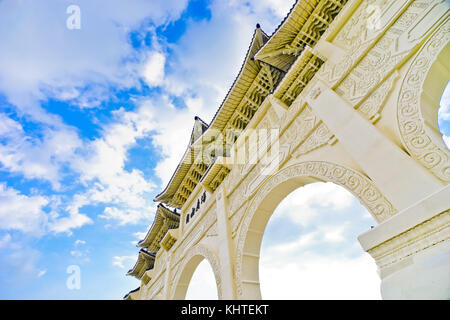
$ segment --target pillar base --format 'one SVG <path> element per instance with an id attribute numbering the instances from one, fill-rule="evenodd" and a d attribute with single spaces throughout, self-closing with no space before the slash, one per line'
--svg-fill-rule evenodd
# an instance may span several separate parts
<path id="1" fill-rule="evenodd" d="M 381 283 L 381 292 L 383 299 L 450 299 L 450 211 L 449 207 L 450 187 L 446 187 L 440 191 L 410 207 L 398 213 L 371 230 L 359 236 L 359 240 L 364 250 L 368 252 L 375 260 L 378 266 Z"/>

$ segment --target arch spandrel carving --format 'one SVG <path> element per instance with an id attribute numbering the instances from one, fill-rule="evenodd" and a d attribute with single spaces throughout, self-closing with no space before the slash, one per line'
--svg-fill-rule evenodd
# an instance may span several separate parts
<path id="1" fill-rule="evenodd" d="M 206 259 L 209 263 L 213 271 L 216 282 L 219 301 L 222 299 L 222 279 L 220 271 L 220 260 L 214 250 L 207 245 L 200 243 L 190 249 L 186 256 L 183 259 L 173 280 L 173 286 L 170 290 L 170 295 L 171 299 L 184 299 L 187 289 L 188 282 L 190 281 L 195 269 L 202 260 Z M 187 270 L 188 267 L 194 270 Z"/>
<path id="2" fill-rule="evenodd" d="M 421 95 L 425 80 L 432 65 L 444 47 L 449 45 L 450 35 L 450 19 L 447 19 L 433 34 L 424 44 L 414 58 L 403 80 L 398 98 L 397 119 L 401 139 L 407 151 L 437 177 L 442 180 L 448 182 L 450 181 L 450 154 L 449 150 L 435 143 L 426 130 L 424 118 L 421 113 Z"/>

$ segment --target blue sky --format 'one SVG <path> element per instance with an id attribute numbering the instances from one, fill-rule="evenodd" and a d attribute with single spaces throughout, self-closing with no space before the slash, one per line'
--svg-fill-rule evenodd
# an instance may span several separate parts
<path id="1" fill-rule="evenodd" d="M 138 280 L 124 275 L 137 259 L 136 243 L 145 234 L 153 219 L 156 205 L 152 200 L 166 184 L 183 153 L 196 115 L 209 122 L 219 106 L 239 70 L 257 22 L 270 35 L 292 6 L 293 0 L 190 0 L 69 1 L 61 0 L 0 0 L 0 266 L 0 299 L 118 299 L 139 285 Z M 370 262 L 360 262 L 361 253 L 354 254 L 355 236 L 372 225 L 369 218 L 350 199 L 341 210 L 338 203 L 323 204 L 314 194 L 340 193 L 325 185 L 302 193 L 301 204 L 298 195 L 280 206 L 269 227 L 281 230 L 296 221 L 288 209 L 295 206 L 317 218 L 334 208 L 346 212 L 338 222 L 333 220 L 329 225 L 344 225 L 357 212 L 361 213 L 355 227 L 341 228 L 342 234 L 333 236 L 329 229 L 316 230 L 313 218 L 308 226 L 297 223 L 291 239 L 280 238 L 277 231 L 268 232 L 263 249 L 268 258 L 278 250 L 290 250 L 279 246 L 284 243 L 304 248 L 299 235 L 309 236 L 311 249 L 315 257 L 299 255 L 295 261 L 285 260 L 289 266 L 304 260 L 320 262 L 323 256 L 342 262 L 336 269 L 364 265 L 372 273 Z M 77 265 L 82 273 L 80 290 L 69 290 L 67 267 Z M 66 8 L 74 4 L 80 8 L 80 29 L 68 29 Z M 440 111 L 440 128 L 446 136 L 450 136 L 450 108 L 446 101 Z M 330 241 L 345 246 L 346 258 L 338 257 L 327 251 Z M 270 258 L 265 271 L 271 273 Z"/>

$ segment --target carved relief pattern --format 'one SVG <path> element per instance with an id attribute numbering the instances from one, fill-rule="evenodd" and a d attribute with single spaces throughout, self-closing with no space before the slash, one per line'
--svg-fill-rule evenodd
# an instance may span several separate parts
<path id="1" fill-rule="evenodd" d="M 313 132 L 294 152 L 292 156 L 296 158 L 322 146 L 327 144 L 330 140 L 334 136 L 325 124 L 321 122 L 320 124 Z"/>
<path id="2" fill-rule="evenodd" d="M 414 59 L 403 81 L 399 95 L 397 117 L 400 132 L 402 140 L 406 148 L 412 156 L 420 162 L 436 176 L 445 181 L 450 181 L 450 154 L 448 150 L 441 148 L 435 144 L 425 131 L 425 124 L 420 109 L 420 98 L 424 81 L 433 62 L 437 57 L 440 52 L 449 41 L 450 37 L 450 24 L 448 19 L 425 44 L 420 50 Z"/>
<path id="3" fill-rule="evenodd" d="M 240 208 L 231 216 L 230 221 L 231 226 L 232 238 L 235 238 L 236 234 L 237 234 L 238 228 L 242 221 L 242 219 L 247 208 L 245 205 Z"/>
<path id="4" fill-rule="evenodd" d="M 251 221 L 262 200 L 279 184 L 292 178 L 302 176 L 315 177 L 321 180 L 335 183 L 344 187 L 355 195 L 368 210 L 377 222 L 381 222 L 397 213 L 392 205 L 381 193 L 369 179 L 361 174 L 351 169 L 336 164 L 319 161 L 310 161 L 291 166 L 281 170 L 266 181 L 264 185 L 260 188 L 249 204 L 240 227 L 237 249 L 236 262 L 236 274 L 238 294 L 242 295 L 242 283 L 241 279 L 244 244 L 246 239 L 246 235 Z"/>
<path id="5" fill-rule="evenodd" d="M 375 260 L 380 269 L 400 261 L 417 252 L 421 251 L 438 243 L 450 239 L 450 234 L 449 230 L 450 224 L 450 210 L 447 210 L 420 224 L 371 249 L 368 251 Z"/>
<path id="6" fill-rule="evenodd" d="M 202 256 L 207 259 L 210 264 L 214 274 L 216 282 L 218 292 L 218 296 L 219 300 L 222 299 L 222 285 L 220 269 L 220 261 L 216 253 L 211 249 L 205 245 L 199 244 L 189 250 L 188 254 L 182 260 L 180 265 L 179 272 L 177 272 L 174 279 L 172 283 L 176 286 L 179 283 L 181 276 L 186 265 L 193 257 L 198 255 Z M 171 291 L 172 299 L 174 299 L 175 289 L 176 287 L 173 287 Z"/>
<path id="7" fill-rule="evenodd" d="M 349 71 L 359 58 L 369 47 L 376 35 L 373 31 L 370 35 L 367 26 L 367 22 L 369 14 L 368 6 L 374 6 L 376 5 L 381 8 L 385 6 L 385 1 L 368 0 L 366 1 L 362 1 L 358 8 L 337 35 L 333 41 L 336 44 L 347 51 L 344 59 L 339 64 L 334 64 L 328 61 L 323 64 L 322 68 L 318 71 L 317 76 L 331 86 L 335 86 L 342 77 Z"/>
<path id="8" fill-rule="evenodd" d="M 394 84 L 394 83 L 398 76 L 398 72 L 395 72 L 392 74 L 365 100 L 362 103 L 357 109 L 363 116 L 374 123 L 379 119 L 382 108 L 384 103 Z"/>
<path id="9" fill-rule="evenodd" d="M 300 113 L 290 125 L 283 133 L 279 140 L 280 154 L 278 160 L 281 165 L 288 155 L 290 155 L 295 148 L 307 138 L 311 131 L 317 127 L 320 121 L 318 117 L 313 112 L 310 107 L 303 103 L 303 108 Z M 262 173 L 264 169 L 260 161 L 256 165 L 248 166 L 251 170 L 247 176 L 247 171 L 241 171 L 241 177 L 245 177 L 241 183 L 233 192 L 230 196 L 230 215 L 234 214 L 236 210 L 240 208 L 244 202 L 248 200 L 254 190 L 259 184 L 254 182 L 257 178 L 262 179 Z M 320 133 L 324 131 L 322 127 Z"/>
<path id="10" fill-rule="evenodd" d="M 375 89 L 377 85 L 404 62 L 410 55 L 415 45 L 418 44 L 423 37 L 422 30 L 417 36 L 415 33 L 419 28 L 415 28 L 421 21 L 421 19 L 429 13 L 429 8 L 435 5 L 438 1 L 427 1 L 428 5 L 426 7 L 410 6 L 405 11 L 376 43 L 373 47 L 352 70 L 350 74 L 344 79 L 336 90 L 340 94 L 355 106 L 373 90 Z M 415 36 L 410 36 L 412 31 Z"/>
<path id="11" fill-rule="evenodd" d="M 181 241 L 179 241 L 183 243 L 175 249 L 177 250 L 173 253 L 174 264 L 178 263 L 181 258 L 187 253 L 189 249 L 201 240 L 206 234 L 206 233 L 216 221 L 216 206 L 215 204 L 207 211 L 199 222 L 189 234 Z"/>

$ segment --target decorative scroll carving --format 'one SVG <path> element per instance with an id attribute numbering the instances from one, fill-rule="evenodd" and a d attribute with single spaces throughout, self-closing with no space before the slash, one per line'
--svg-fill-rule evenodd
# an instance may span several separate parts
<path id="1" fill-rule="evenodd" d="M 404 79 L 402 85 L 398 98 L 397 120 L 402 141 L 405 147 L 412 156 L 421 163 L 436 176 L 445 181 L 450 181 L 450 152 L 442 148 L 435 144 L 425 130 L 425 124 L 420 109 L 422 88 L 428 72 L 431 66 L 441 51 L 449 41 L 450 37 L 450 24 L 448 20 L 438 28 L 438 29 L 422 47 L 412 62 Z"/>
<path id="2" fill-rule="evenodd" d="M 321 122 L 318 126 L 308 138 L 296 149 L 291 156 L 297 158 L 311 151 L 329 143 L 330 144 L 336 141 L 333 134 L 324 123 Z"/>
<path id="3" fill-rule="evenodd" d="M 384 103 L 394 84 L 394 83 L 398 76 L 398 72 L 395 72 L 387 78 L 372 94 L 357 107 L 357 110 L 373 123 L 374 123 L 380 118 L 380 114 Z"/>

